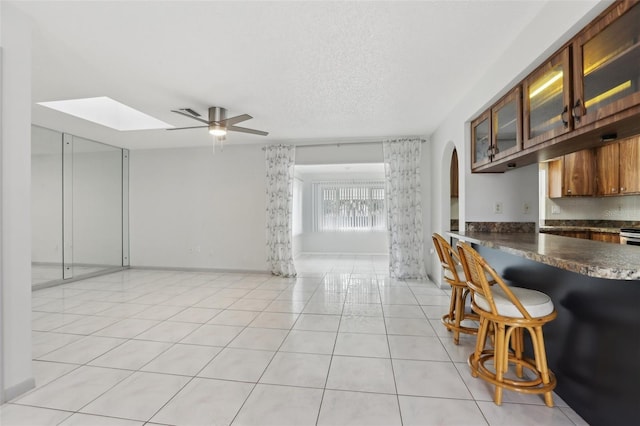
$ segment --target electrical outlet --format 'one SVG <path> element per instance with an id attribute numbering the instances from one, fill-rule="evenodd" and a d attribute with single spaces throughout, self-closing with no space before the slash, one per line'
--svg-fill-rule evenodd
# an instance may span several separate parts
<path id="1" fill-rule="evenodd" d="M 525 215 L 530 213 L 530 207 L 529 203 L 525 202 L 524 204 L 523 202 L 523 214 L 525 214 Z"/>
<path id="2" fill-rule="evenodd" d="M 494 205 L 494 206 L 493 210 L 495 214 L 502 214 L 503 212 L 503 206 L 501 202 L 496 202 Z"/>
<path id="3" fill-rule="evenodd" d="M 551 208 L 551 213 L 554 214 L 560 214 L 560 207 L 557 205 L 552 205 Z"/>

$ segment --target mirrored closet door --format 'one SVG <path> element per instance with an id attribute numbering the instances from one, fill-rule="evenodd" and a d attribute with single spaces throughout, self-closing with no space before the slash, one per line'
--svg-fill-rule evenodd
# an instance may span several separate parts
<path id="1" fill-rule="evenodd" d="M 42 287 L 81 277 L 86 277 L 121 269 L 128 266 L 128 151 L 115 147 L 68 134 L 33 126 L 32 133 L 32 281 L 33 287 Z"/>

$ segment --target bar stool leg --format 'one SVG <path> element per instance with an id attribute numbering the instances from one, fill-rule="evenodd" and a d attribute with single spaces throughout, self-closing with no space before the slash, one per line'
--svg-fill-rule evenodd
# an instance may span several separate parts
<path id="1" fill-rule="evenodd" d="M 517 377 L 522 378 L 523 376 L 523 367 L 520 361 L 523 359 L 524 337 L 524 332 L 523 328 L 519 327 L 514 331 L 514 347 L 513 347 L 515 359 L 519 361 L 516 364 L 516 373 Z"/>
<path id="2" fill-rule="evenodd" d="M 463 289 L 459 287 L 454 287 L 456 297 L 455 304 L 455 324 L 456 328 L 454 331 L 454 342 L 456 345 L 459 344 L 460 328 L 461 321 L 464 314 L 463 309 L 464 309 L 463 300 L 464 302 L 463 295 Z"/>
<path id="3" fill-rule="evenodd" d="M 532 340 L 536 361 L 536 367 L 540 373 L 543 385 L 546 385 L 550 383 L 550 375 L 547 363 L 544 339 L 542 332 L 542 327 L 533 327 Z M 544 393 L 545 404 L 549 407 L 554 407 L 552 391 L 548 392 Z"/>
<path id="4" fill-rule="evenodd" d="M 503 382 L 504 375 L 505 363 L 508 365 L 508 347 L 505 341 L 505 325 L 501 323 L 494 323 L 495 333 L 495 349 L 494 356 L 495 380 L 499 383 Z M 494 399 L 495 405 L 501 405 L 502 401 L 503 389 L 501 385 L 495 385 Z"/>
<path id="5" fill-rule="evenodd" d="M 472 377 L 478 377 L 478 365 L 479 359 L 486 344 L 487 335 L 490 323 L 484 316 L 480 316 L 479 321 L 479 326 L 474 353 L 470 355 L 469 361 L 471 372 Z"/>

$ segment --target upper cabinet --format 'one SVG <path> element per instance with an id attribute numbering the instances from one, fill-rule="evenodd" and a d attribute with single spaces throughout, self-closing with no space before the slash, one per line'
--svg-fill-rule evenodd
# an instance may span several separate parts
<path id="1" fill-rule="evenodd" d="M 572 129 L 570 121 L 569 105 L 571 101 L 570 96 L 570 61 L 569 48 L 567 47 L 557 54 L 550 60 L 524 80 L 523 84 L 524 100 L 524 148 L 528 148 L 568 132 Z"/>
<path id="2" fill-rule="evenodd" d="M 472 157 L 472 169 L 506 157 L 517 152 L 522 149 L 521 134 L 522 115 L 521 90 L 519 85 L 506 95 L 491 108 L 483 113 L 471 123 Z"/>
<path id="3" fill-rule="evenodd" d="M 511 168 L 547 160 L 584 149 L 596 148 L 605 143 L 640 135 L 640 0 L 620 0 L 613 3 L 610 7 L 521 82 L 504 98 L 499 101 L 472 122 L 472 172 L 503 172 Z"/>
<path id="4" fill-rule="evenodd" d="M 472 164 L 472 167 L 475 168 L 487 164 L 492 161 L 491 128 L 490 111 L 486 111 L 471 123 Z"/>
<path id="5" fill-rule="evenodd" d="M 575 39 L 573 43 L 574 65 L 574 100 L 571 108 L 575 127 L 579 128 L 640 104 L 640 2 L 622 1 Z"/>
<path id="6" fill-rule="evenodd" d="M 521 137 L 522 133 L 521 126 L 522 122 L 521 93 L 520 87 L 516 87 L 491 109 L 492 129 L 493 160 L 497 160 L 508 156 L 521 150 L 522 146 Z"/>

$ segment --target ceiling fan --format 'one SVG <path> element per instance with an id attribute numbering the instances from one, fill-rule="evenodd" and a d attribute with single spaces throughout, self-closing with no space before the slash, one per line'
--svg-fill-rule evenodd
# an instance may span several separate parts
<path id="1" fill-rule="evenodd" d="M 194 119 L 207 125 L 201 126 L 196 126 L 176 128 L 170 128 L 166 130 L 178 130 L 198 128 L 208 128 L 210 133 L 217 137 L 224 137 L 228 131 L 240 132 L 264 136 L 268 136 L 268 132 L 241 127 L 234 125 L 254 117 L 244 114 L 226 119 L 226 109 L 221 107 L 210 107 L 208 110 L 209 120 L 202 119 L 200 114 L 190 108 L 183 108 L 176 110 L 171 110 L 172 112 Z"/>

